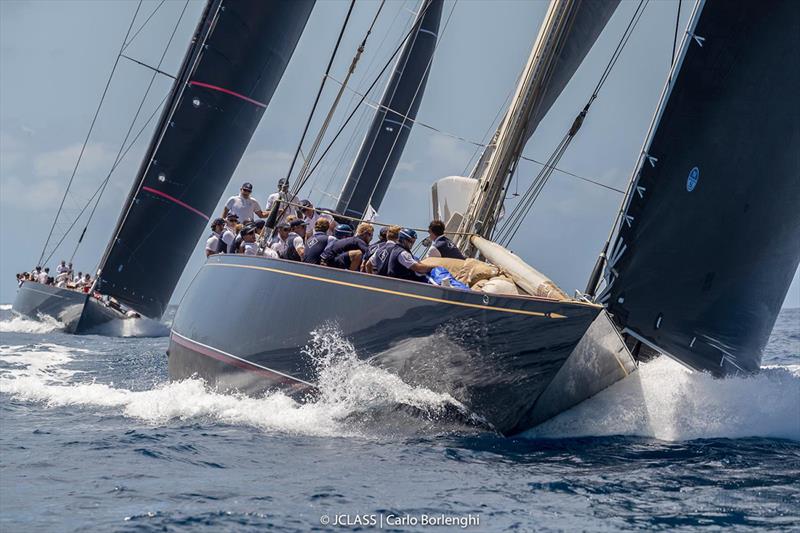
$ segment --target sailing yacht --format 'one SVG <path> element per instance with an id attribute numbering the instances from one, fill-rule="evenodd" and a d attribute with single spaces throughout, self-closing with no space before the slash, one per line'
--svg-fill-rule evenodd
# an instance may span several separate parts
<path id="1" fill-rule="evenodd" d="M 405 381 L 451 395 L 501 434 L 516 434 L 541 423 L 633 373 L 645 352 L 659 352 L 696 369 L 721 376 L 758 370 L 762 351 L 800 258 L 797 239 L 800 234 L 800 160 L 800 120 L 786 105 L 800 92 L 800 71 L 796 57 L 800 24 L 800 5 L 790 0 L 775 0 L 767 9 L 757 3 L 697 0 L 617 218 L 585 292 L 573 298 L 552 289 L 552 282 L 500 244 L 514 236 L 506 222 L 524 217 L 548 173 L 579 130 L 602 83 L 579 113 L 518 211 L 503 215 L 503 196 L 527 140 L 581 62 L 617 6 L 617 1 L 552 0 L 503 121 L 470 176 L 436 184 L 436 205 L 444 205 L 448 230 L 468 258 L 478 256 L 503 269 L 520 289 L 520 295 L 488 293 L 414 282 L 265 257 L 221 254 L 209 257 L 186 292 L 173 321 L 168 354 L 171 378 L 200 377 L 220 389 L 257 393 L 276 388 L 301 399 L 314 398 L 318 370 L 301 353 L 316 331 L 333 330 L 348 339 L 361 359 L 397 374 Z M 339 211 L 361 219 L 378 208 L 414 119 L 416 97 L 421 99 L 427 70 L 405 65 L 431 65 L 432 50 L 415 44 L 436 34 L 437 0 L 424 0 L 340 197 Z M 227 301 L 236 301 L 221 329 L 207 307 L 222 308 Z M 401 89 L 411 93 L 394 100 Z"/>
<path id="2" fill-rule="evenodd" d="M 19 289 L 12 308 L 15 312 L 34 318 L 47 314 L 62 322 L 67 333 L 86 333 L 109 321 L 127 319 L 123 308 L 156 320 L 162 316 L 199 237 L 206 229 L 219 197 L 225 189 L 277 86 L 299 40 L 314 4 L 313 0 L 263 2 L 256 0 L 213 0 L 208 2 L 197 26 L 165 104 L 153 136 L 98 267 L 95 284 L 86 292 L 26 281 Z"/>

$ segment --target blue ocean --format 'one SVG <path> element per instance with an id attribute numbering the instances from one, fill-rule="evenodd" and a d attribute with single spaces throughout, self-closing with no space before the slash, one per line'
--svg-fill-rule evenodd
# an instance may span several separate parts
<path id="1" fill-rule="evenodd" d="M 308 531 L 312 530 L 475 531 L 765 530 L 800 530 L 800 308 L 781 313 L 764 358 L 763 371 L 756 376 L 721 380 L 690 372 L 664 357 L 641 366 L 638 373 L 523 436 L 508 439 L 449 419 L 448 397 L 415 387 L 359 361 L 343 338 L 314 348 L 334 353 L 319 402 L 302 405 L 279 393 L 253 398 L 211 393 L 198 381 L 169 382 L 166 355 L 168 327 L 154 322 L 129 323 L 111 336 L 74 336 L 63 334 L 54 320 L 37 322 L 13 316 L 8 305 L 1 307 L 0 320 L 0 531 Z"/>

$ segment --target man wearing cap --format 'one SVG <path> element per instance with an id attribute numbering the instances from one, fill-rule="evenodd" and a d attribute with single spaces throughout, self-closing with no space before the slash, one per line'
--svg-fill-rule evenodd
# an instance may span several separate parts
<path id="1" fill-rule="evenodd" d="M 365 265 L 364 270 L 368 273 L 372 273 L 382 275 L 387 275 L 388 258 L 392 248 L 397 245 L 399 233 L 402 229 L 400 226 L 392 225 L 387 228 L 386 237 L 386 241 L 380 244 L 374 251 Z"/>
<path id="2" fill-rule="evenodd" d="M 225 253 L 235 253 L 234 243 L 239 230 L 238 225 L 238 216 L 232 212 L 225 217 L 225 226 L 221 236 L 221 238 L 224 244 L 223 251 Z"/>
<path id="3" fill-rule="evenodd" d="M 222 232 L 225 227 L 225 220 L 221 218 L 217 218 L 212 222 L 211 227 L 212 233 L 207 240 L 205 248 L 206 257 L 223 252 L 227 248 L 222 239 Z"/>
<path id="4" fill-rule="evenodd" d="M 262 210 L 260 205 L 251 195 L 253 188 L 252 183 L 246 182 L 241 186 L 239 195 L 230 197 L 226 203 L 221 217 L 226 218 L 229 213 L 233 213 L 237 215 L 239 221 L 254 220 L 255 215 L 264 218 L 268 215 Z"/>
<path id="5" fill-rule="evenodd" d="M 237 251 L 237 253 L 241 253 L 245 255 L 259 255 L 259 249 L 258 244 L 256 241 L 256 226 L 248 224 L 244 226 L 241 232 L 241 245 Z"/>
<path id="6" fill-rule="evenodd" d="M 389 277 L 408 280 L 425 282 L 427 278 L 423 275 L 433 270 L 434 266 L 424 265 L 417 260 L 410 251 L 418 237 L 414 229 L 404 228 L 399 232 L 398 239 L 398 244 L 392 248 L 388 258 L 386 272 Z"/>

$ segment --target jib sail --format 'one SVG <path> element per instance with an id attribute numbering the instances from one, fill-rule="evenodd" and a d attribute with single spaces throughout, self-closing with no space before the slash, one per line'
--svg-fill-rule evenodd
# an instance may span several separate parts
<path id="1" fill-rule="evenodd" d="M 185 266 L 202 232 L 206 229 L 216 203 L 227 185 L 281 78 L 313 8 L 314 0 L 210 0 L 194 35 L 128 199 L 100 266 L 97 290 L 150 317 L 161 317 Z"/>
<path id="2" fill-rule="evenodd" d="M 423 0 L 417 18 L 398 59 L 373 120 L 360 148 L 341 193 L 337 207 L 339 213 L 358 218 L 362 218 L 370 206 L 377 212 L 384 197 L 402 154 L 423 96 L 437 39 L 443 4 L 443 0 Z"/>
<path id="3" fill-rule="evenodd" d="M 605 273 L 607 286 L 600 297 L 627 333 L 693 368 L 721 375 L 758 370 L 766 343 L 800 259 L 800 116 L 796 103 L 800 88 L 800 5 L 794 0 L 778 0 L 765 3 L 712 0 L 698 3 L 678 61 L 667 86 L 641 160 Z"/>

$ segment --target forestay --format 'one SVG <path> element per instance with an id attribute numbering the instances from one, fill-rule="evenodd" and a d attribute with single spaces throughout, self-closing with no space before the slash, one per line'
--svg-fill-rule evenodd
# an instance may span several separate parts
<path id="1" fill-rule="evenodd" d="M 645 145 L 638 176 L 634 183 L 605 272 L 607 287 L 600 297 L 627 333 L 694 368 L 719 375 L 758 370 L 763 350 L 800 259 L 800 114 L 796 99 L 800 91 L 800 4 L 794 0 L 763 3 L 710 0 L 697 6 L 692 24 L 655 121 L 656 127 Z"/>
<path id="2" fill-rule="evenodd" d="M 97 291 L 112 296 L 149 317 L 159 317 L 163 314 L 179 278 L 220 197 L 228 183 L 278 84 L 301 35 L 313 7 L 315 0 L 210 0 L 196 30 L 162 115 L 101 264 Z"/>

